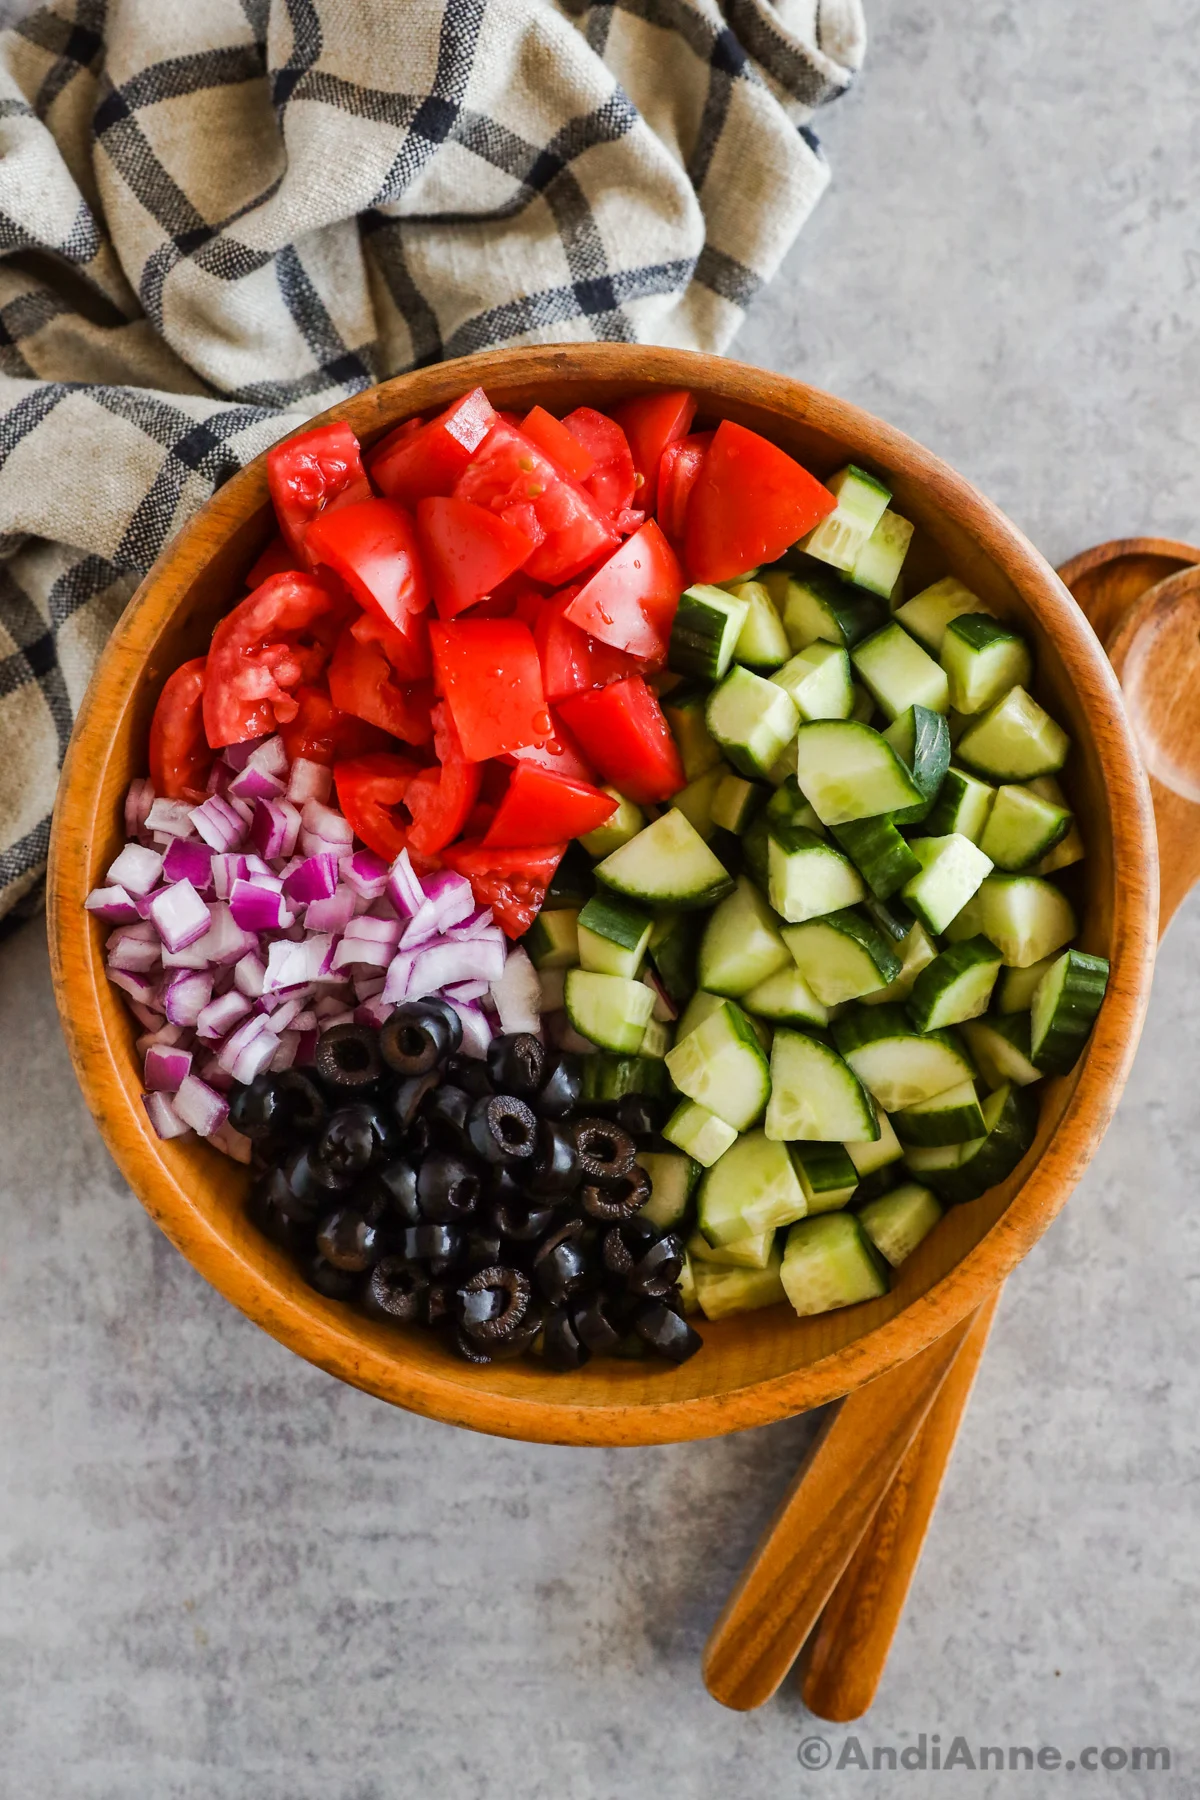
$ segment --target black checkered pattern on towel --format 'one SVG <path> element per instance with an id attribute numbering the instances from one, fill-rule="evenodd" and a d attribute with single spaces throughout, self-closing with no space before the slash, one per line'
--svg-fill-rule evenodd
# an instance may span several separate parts
<path id="1" fill-rule="evenodd" d="M 860 0 L 160 0 L 55 0 L 0 34 L 0 916 L 37 904 L 56 782 L 74 713 L 103 640 L 164 541 L 229 473 L 307 417 L 390 374 L 500 344 L 599 339 L 722 349 L 816 202 L 828 176 L 808 118 L 847 86 L 862 57 Z"/>

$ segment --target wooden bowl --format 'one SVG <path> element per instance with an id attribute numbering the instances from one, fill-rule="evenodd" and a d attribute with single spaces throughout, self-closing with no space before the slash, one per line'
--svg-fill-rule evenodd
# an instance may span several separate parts
<path id="1" fill-rule="evenodd" d="M 83 705 L 65 762 L 50 853 L 49 924 L 58 1006 L 81 1084 L 112 1153 L 140 1200 L 179 1250 L 234 1304 L 290 1348 L 344 1380 L 422 1414 L 512 1438 L 582 1444 L 641 1444 L 708 1436 L 770 1421 L 832 1400 L 916 1353 L 977 1307 L 1038 1239 L 1072 1190 L 1106 1127 L 1129 1070 L 1148 997 L 1156 933 L 1157 869 L 1152 808 L 1115 679 L 1095 636 L 1054 572 L 1009 521 L 960 476 L 907 437 L 859 409 L 800 383 L 725 359 L 626 345 L 576 345 L 490 353 L 420 371 L 362 393 L 324 416 L 345 419 L 367 444 L 412 414 L 443 405 L 477 382 L 503 407 L 599 405 L 658 386 L 689 386 L 701 395 L 701 418 L 729 417 L 762 432 L 823 476 L 850 459 L 881 475 L 917 528 L 909 561 L 914 587 L 953 572 L 1031 638 L 1037 654 L 1037 686 L 1076 742 L 1066 780 L 1088 844 L 1082 944 L 1112 959 L 1112 984 L 1087 1051 L 1070 1077 L 1045 1083 L 1037 1141 L 1016 1174 L 978 1202 L 952 1210 L 904 1265 L 886 1299 L 799 1321 L 785 1305 L 701 1328 L 706 1346 L 683 1367 L 599 1359 L 574 1375 L 555 1375 L 531 1360 L 478 1369 L 455 1360 L 432 1334 L 377 1323 L 318 1295 L 243 1216 L 247 1173 L 198 1140 L 159 1142 L 143 1114 L 135 1025 L 103 972 L 103 927 L 82 909 L 122 840 L 122 797 L 131 778 L 145 771 L 148 724 L 162 682 L 180 662 L 204 651 L 215 621 L 239 595 L 244 574 L 273 531 L 263 457 L 228 482 L 164 550 L 111 637 Z"/>

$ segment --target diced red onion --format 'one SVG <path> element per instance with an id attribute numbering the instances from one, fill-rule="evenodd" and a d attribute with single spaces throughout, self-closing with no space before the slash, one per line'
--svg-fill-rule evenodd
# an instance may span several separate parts
<path id="1" fill-rule="evenodd" d="M 184 879 L 158 892 L 151 900 L 149 914 L 167 950 L 176 953 L 194 944 L 207 933 L 211 925 L 210 910 L 189 880 Z"/>
<path id="2" fill-rule="evenodd" d="M 355 971 L 366 968 L 386 970 L 395 952 L 392 946 L 385 943 L 356 939 L 343 935 L 334 952 L 332 968 L 353 975 Z"/>
<path id="3" fill-rule="evenodd" d="M 318 933 L 299 943 L 283 940 L 273 942 L 268 949 L 267 973 L 264 982 L 263 995 L 316 980 L 327 973 L 332 963 L 333 939 L 331 935 Z"/>
<path id="4" fill-rule="evenodd" d="M 230 801 L 239 800 L 251 803 L 282 799 L 285 794 L 285 784 L 277 777 L 257 768 L 251 763 L 231 779 L 225 795 Z"/>
<path id="5" fill-rule="evenodd" d="M 353 1013 L 354 1023 L 378 1030 L 383 1025 L 394 1010 L 394 1005 L 383 1000 L 381 994 L 358 1004 Z"/>
<path id="6" fill-rule="evenodd" d="M 286 905 L 282 893 L 258 882 L 238 878 L 233 884 L 229 901 L 230 910 L 236 923 L 244 929 L 254 932 L 285 930 L 295 923 L 295 915 Z"/>
<path id="7" fill-rule="evenodd" d="M 474 895 L 469 881 L 463 876 L 451 870 L 441 870 L 423 878 L 421 884 L 427 899 L 433 902 L 436 910 L 440 929 L 444 930 L 468 917 L 475 909 Z"/>
<path id="8" fill-rule="evenodd" d="M 300 905 L 332 897 L 337 890 L 339 870 L 337 856 L 327 852 L 308 857 L 284 879 L 283 887 L 288 899 Z"/>
<path id="9" fill-rule="evenodd" d="M 509 951 L 501 973 L 492 982 L 491 992 L 497 1008 L 502 1031 L 506 1033 L 537 1033 L 540 1028 L 540 985 L 537 974 L 525 950 L 518 945 Z"/>
<path id="10" fill-rule="evenodd" d="M 203 951 L 208 963 L 215 965 L 236 964 L 247 952 L 258 949 L 257 936 L 237 924 L 227 904 L 215 901 L 209 908 L 212 923 L 209 931 L 191 949 Z"/>
<path id="11" fill-rule="evenodd" d="M 252 1147 L 251 1140 L 235 1130 L 227 1120 L 216 1130 L 207 1134 L 207 1140 L 225 1155 L 238 1163 L 249 1164 L 252 1158 Z"/>
<path id="12" fill-rule="evenodd" d="M 167 848 L 162 871 L 164 880 L 171 883 L 187 878 L 198 891 L 207 891 L 213 884 L 213 853 L 207 845 L 195 839 L 174 838 Z"/>
<path id="13" fill-rule="evenodd" d="M 412 919 L 425 903 L 426 897 L 420 882 L 412 868 L 408 852 L 404 848 L 391 866 L 385 891 L 399 916 L 404 919 Z"/>
<path id="14" fill-rule="evenodd" d="M 137 904 L 124 888 L 116 885 L 91 890 L 85 901 L 85 909 L 110 923 L 132 923 L 140 917 Z"/>
<path id="15" fill-rule="evenodd" d="M 400 920 L 362 916 L 352 920 L 346 927 L 345 937 L 351 941 L 385 945 L 394 951 L 400 944 L 403 927 Z"/>
<path id="16" fill-rule="evenodd" d="M 202 1080 L 220 1092 L 227 1093 L 234 1084 L 233 1077 L 221 1065 L 216 1054 L 209 1053 L 196 1071 Z"/>
<path id="17" fill-rule="evenodd" d="M 154 1046 L 160 1046 L 166 1048 L 177 1047 L 185 1049 L 190 1048 L 192 1034 L 190 1030 L 164 1021 L 161 1016 L 150 1015 L 155 1018 L 155 1028 L 150 1029 L 136 1040 L 137 1052 L 144 1057 L 147 1051 Z"/>
<path id="18" fill-rule="evenodd" d="M 163 869 L 163 856 L 156 851 L 136 843 L 127 843 L 107 871 L 106 879 L 108 883 L 122 887 L 129 896 L 139 897 L 147 895 L 156 887 Z"/>
<path id="19" fill-rule="evenodd" d="M 173 1025 L 194 1027 L 202 1011 L 210 1002 L 212 995 L 212 976 L 208 970 L 179 971 L 163 987 L 163 1003 L 167 1018 Z"/>
<path id="20" fill-rule="evenodd" d="M 107 936 L 105 942 L 106 951 L 111 951 L 119 943 L 131 940 L 149 941 L 160 945 L 161 941 L 155 928 L 150 920 L 146 919 L 120 925 Z"/>
<path id="21" fill-rule="evenodd" d="M 472 1003 L 452 1003 L 463 1026 L 463 1036 L 460 1050 L 461 1054 L 485 1060 L 493 1035 L 492 1028 L 485 1014 Z"/>
<path id="22" fill-rule="evenodd" d="M 332 771 L 326 766 L 302 757 L 293 761 L 288 775 L 287 796 L 290 802 L 302 807 L 309 799 L 323 803 L 328 800 L 332 791 Z"/>
<path id="23" fill-rule="evenodd" d="M 245 840 L 248 822 L 233 801 L 225 796 L 213 794 L 199 805 L 192 808 L 190 815 L 192 826 L 199 835 L 214 851 L 225 853 L 238 849 Z"/>
<path id="24" fill-rule="evenodd" d="M 472 942 L 465 944 L 444 943 L 429 946 L 418 953 L 407 986 L 406 999 L 416 999 L 439 992 L 445 986 L 476 978 L 495 981 L 503 971 L 503 959 L 497 957 L 490 945 Z"/>
<path id="25" fill-rule="evenodd" d="M 295 807 L 284 799 L 264 797 L 256 801 L 250 828 L 250 838 L 256 849 L 263 857 L 273 860 L 288 856 L 296 844 L 300 826 L 300 813 Z"/>
<path id="26" fill-rule="evenodd" d="M 385 984 L 385 977 L 372 971 L 371 973 L 364 972 L 355 976 L 353 983 L 356 1000 L 363 1003 L 381 993 Z"/>
<path id="27" fill-rule="evenodd" d="M 323 995 L 316 1001 L 313 1009 L 316 1018 L 322 1027 L 327 1026 L 330 1020 L 346 1010 L 345 996 L 340 993 Z"/>
<path id="28" fill-rule="evenodd" d="M 227 1036 L 252 1010 L 252 1002 L 245 996 L 234 990 L 212 1000 L 200 1012 L 196 1021 L 197 1035 L 204 1041 L 216 1044 Z"/>
<path id="29" fill-rule="evenodd" d="M 296 1054 L 301 1034 L 289 1029 L 280 1032 L 279 1045 L 269 1065 L 271 1072 L 280 1072 L 293 1066 L 296 1058 Z"/>
<path id="30" fill-rule="evenodd" d="M 161 944 L 138 939 L 128 939 L 116 945 L 107 955 L 107 965 L 109 969 L 129 970 L 144 973 L 161 968 Z"/>
<path id="31" fill-rule="evenodd" d="M 222 758 L 218 758 L 211 767 L 205 785 L 206 794 L 222 794 L 227 791 L 235 773 Z"/>
<path id="32" fill-rule="evenodd" d="M 303 1009 L 303 1001 L 298 998 L 290 998 L 281 1002 L 270 1014 L 270 1028 L 279 1034 L 291 1027 L 293 1021 Z"/>
<path id="33" fill-rule="evenodd" d="M 426 899 L 414 914 L 404 930 L 401 942 L 405 947 L 416 947 L 430 942 L 439 935 L 438 917 L 436 905 L 433 901 Z"/>
<path id="34" fill-rule="evenodd" d="M 277 875 L 270 862 L 255 853 L 244 853 L 240 859 L 239 875 L 243 878 L 257 881 L 261 880 L 274 887 L 277 892 L 282 892 L 282 877 Z"/>
<path id="35" fill-rule="evenodd" d="M 236 772 L 243 769 L 257 749 L 268 741 L 265 736 L 245 740 L 241 742 L 224 746 L 221 753 L 223 758 L 230 768 Z"/>
<path id="36" fill-rule="evenodd" d="M 353 843 L 353 830 L 348 821 L 336 810 L 315 799 L 309 799 L 302 806 L 302 829 L 324 839 L 331 844 L 340 844 L 349 850 Z"/>
<path id="37" fill-rule="evenodd" d="M 166 1140 L 186 1135 L 190 1128 L 177 1112 L 169 1095 L 161 1091 L 142 1093 L 142 1101 L 156 1135 L 162 1140 Z"/>
<path id="38" fill-rule="evenodd" d="M 315 1059 L 315 1055 L 318 1038 L 318 1032 L 314 1026 L 297 1033 L 298 1039 L 295 1061 L 295 1066 L 302 1067 L 311 1066 Z"/>
<path id="39" fill-rule="evenodd" d="M 442 997 L 452 1003 L 476 1001 L 489 992 L 490 985 L 487 980 L 480 978 L 473 978 L 442 989 Z"/>
<path id="40" fill-rule="evenodd" d="M 342 932 L 354 916 L 355 897 L 349 886 L 340 886 L 332 896 L 311 902 L 306 909 L 304 922 L 307 930 L 334 933 Z"/>
<path id="41" fill-rule="evenodd" d="M 389 876 L 388 865 L 379 857 L 369 850 L 362 850 L 340 860 L 341 879 L 359 896 L 371 900 L 380 899 L 386 892 Z"/>
<path id="42" fill-rule="evenodd" d="M 346 1008 L 336 1014 L 331 1015 L 323 1023 L 323 1029 L 328 1029 L 341 1024 L 355 1022 L 355 1013 L 353 1008 Z"/>
<path id="43" fill-rule="evenodd" d="M 182 1082 L 174 1097 L 174 1108 L 178 1117 L 203 1137 L 218 1129 L 227 1119 L 229 1110 L 228 1103 L 220 1093 L 210 1087 L 197 1076 L 189 1073 Z"/>
<path id="44" fill-rule="evenodd" d="M 266 964 L 257 950 L 246 952 L 233 967 L 234 982 L 239 992 L 252 999 L 256 999 L 262 994 L 264 977 L 266 972 Z"/>
<path id="45" fill-rule="evenodd" d="M 492 909 L 476 907 L 473 912 L 461 921 L 447 928 L 445 935 L 457 941 L 461 941 L 480 935 L 491 927 L 493 918 Z"/>
<path id="46" fill-rule="evenodd" d="M 153 783 L 149 778 L 138 778 L 131 782 L 124 801 L 124 826 L 127 838 L 136 839 L 145 828 L 148 815 L 155 798 Z"/>
<path id="47" fill-rule="evenodd" d="M 389 964 L 382 997 L 391 1004 L 398 1004 L 407 999 L 412 973 L 418 957 L 421 951 L 399 951 Z"/>
<path id="48" fill-rule="evenodd" d="M 164 1091 L 169 1093 L 176 1091 L 191 1071 L 192 1055 L 190 1051 L 174 1047 L 155 1045 L 146 1050 L 144 1064 L 144 1076 L 146 1088 L 151 1091 Z"/>
<path id="49" fill-rule="evenodd" d="M 253 768 L 269 775 L 286 781 L 289 773 L 289 764 L 285 746 L 281 737 L 276 733 L 259 742 L 251 752 L 247 760 L 246 767 Z"/>
<path id="50" fill-rule="evenodd" d="M 317 1028 L 317 1021 L 315 1013 L 311 1008 L 305 1008 L 293 1018 L 290 1028 L 303 1035 L 311 1033 L 315 1035 Z"/>
<path id="51" fill-rule="evenodd" d="M 250 1082 L 269 1064 L 278 1047 L 279 1039 L 262 1015 L 255 1013 L 230 1035 L 218 1053 L 217 1060 L 222 1068 L 240 1082 Z"/>
<path id="52" fill-rule="evenodd" d="M 163 1009 L 159 1001 L 159 982 L 157 977 L 133 971 L 109 968 L 107 977 L 113 985 L 121 989 L 141 1005 L 151 1010 L 161 1013 Z"/>
<path id="53" fill-rule="evenodd" d="M 147 813 L 145 829 L 156 834 L 162 834 L 165 838 L 190 837 L 195 833 L 191 815 L 195 809 L 188 801 L 160 797 L 155 798 Z"/>
<path id="54" fill-rule="evenodd" d="M 136 1019 L 146 1028 L 147 1032 L 151 1032 L 162 1024 L 162 1013 L 155 1008 L 160 1004 L 156 999 L 155 1007 L 148 1006 L 126 994 L 126 1005 Z"/>
<path id="55" fill-rule="evenodd" d="M 298 839 L 298 849 L 304 856 L 332 855 L 337 861 L 346 854 L 347 848 L 346 844 L 339 840 L 332 840 L 302 827 Z"/>

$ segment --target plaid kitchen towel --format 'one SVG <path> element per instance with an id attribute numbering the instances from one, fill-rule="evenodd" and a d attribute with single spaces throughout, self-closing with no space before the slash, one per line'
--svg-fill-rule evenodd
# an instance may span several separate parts
<path id="1" fill-rule="evenodd" d="M 75 711 L 104 638 L 165 540 L 229 473 L 311 415 L 390 374 L 490 346 L 588 338 L 722 349 L 752 296 L 773 273 L 826 183 L 828 171 L 806 120 L 850 83 L 865 44 L 860 0 L 54 0 L 0 35 L 0 914 L 33 908 L 42 882 L 56 780 Z"/>

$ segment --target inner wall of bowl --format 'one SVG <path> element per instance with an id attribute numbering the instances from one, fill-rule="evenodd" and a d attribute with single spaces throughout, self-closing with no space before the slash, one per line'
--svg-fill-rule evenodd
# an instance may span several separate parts
<path id="1" fill-rule="evenodd" d="M 874 1303 L 800 1321 L 784 1306 L 701 1328 L 709 1347 L 681 1368 L 605 1360 L 570 1376 L 569 1388 L 531 1361 L 478 1369 L 456 1362 L 430 1334 L 383 1326 L 315 1294 L 282 1253 L 259 1236 L 243 1217 L 248 1173 L 200 1142 L 159 1144 L 142 1129 L 186 1206 L 161 1209 L 153 1195 L 142 1197 L 185 1254 L 222 1287 L 227 1284 L 230 1252 L 250 1286 L 234 1297 L 262 1323 L 324 1365 L 396 1401 L 411 1401 L 413 1375 L 426 1370 L 465 1390 L 486 1390 L 502 1401 L 568 1401 L 577 1408 L 658 1405 L 720 1395 L 783 1378 L 853 1344 L 908 1307 L 960 1262 L 995 1222 L 1020 1184 L 1019 1176 L 974 1205 L 954 1209 L 903 1266 L 889 1295 Z M 943 574 L 956 573 L 999 614 L 1017 621 L 1031 637 L 1037 653 L 1037 686 L 1076 740 L 1065 784 L 1081 818 L 1090 856 L 1083 942 L 1092 950 L 1108 950 L 1112 919 L 1112 839 L 1104 783 L 1075 685 L 1036 616 L 982 543 L 944 510 L 945 500 L 923 480 L 864 457 L 861 449 L 790 415 L 714 394 L 702 412 L 736 419 L 772 438 L 822 476 L 851 458 L 869 466 L 894 488 L 896 506 L 918 527 L 910 555 L 911 591 Z M 163 589 L 174 590 L 174 608 L 151 635 L 133 615 L 123 627 L 130 664 L 125 707 L 108 747 L 100 817 L 110 820 L 109 840 L 92 845 L 92 881 L 101 875 L 121 838 L 121 804 L 129 776 L 145 769 L 149 721 L 163 681 L 180 662 L 203 651 L 214 623 L 244 592 L 244 575 L 274 530 L 262 472 L 253 468 L 233 478 L 193 530 L 200 530 L 210 553 L 200 574 L 184 573 L 185 558 L 169 553 L 153 577 L 161 610 Z M 136 1027 L 103 974 L 103 929 L 91 923 L 97 1007 L 132 1107 L 141 1122 Z M 570 380 L 487 385 L 496 403 L 519 409 L 539 400 L 555 411 L 586 402 L 601 406 L 638 387 L 638 383 Z M 384 387 L 339 410 L 368 443 L 403 420 Z M 1048 1085 L 1033 1160 L 1052 1134 L 1074 1084 L 1073 1078 Z M 455 382 L 419 404 L 437 405 L 459 390 Z M 451 1418 L 455 1407 L 442 1394 L 436 1410 Z"/>

